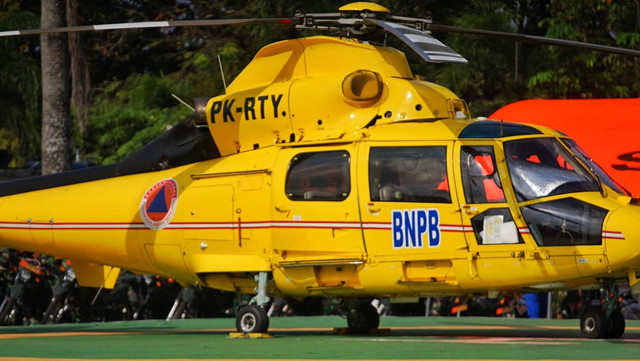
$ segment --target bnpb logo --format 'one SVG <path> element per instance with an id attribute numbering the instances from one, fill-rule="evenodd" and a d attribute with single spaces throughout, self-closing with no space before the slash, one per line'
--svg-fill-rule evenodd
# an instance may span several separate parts
<path id="1" fill-rule="evenodd" d="M 423 241 L 425 237 L 429 247 L 439 247 L 441 235 L 439 213 L 437 209 L 413 209 L 411 210 L 392 210 L 392 236 L 394 249 L 403 248 L 423 248 Z"/>
<path id="2" fill-rule="evenodd" d="M 158 182 L 148 189 L 141 200 L 139 212 L 144 224 L 151 229 L 162 229 L 170 223 L 174 214 L 177 202 L 178 191 L 177 182 L 172 179 L 165 179 Z"/>

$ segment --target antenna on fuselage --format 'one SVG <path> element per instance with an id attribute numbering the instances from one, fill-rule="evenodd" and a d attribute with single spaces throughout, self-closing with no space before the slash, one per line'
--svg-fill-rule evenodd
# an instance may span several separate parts
<path id="1" fill-rule="evenodd" d="M 220 54 L 217 55 L 221 74 L 221 75 L 224 88 L 226 93 L 227 86 L 226 83 L 224 72 L 221 59 Z"/>
<path id="2" fill-rule="evenodd" d="M 181 99 L 176 95 L 172 93 L 171 96 L 173 97 L 181 103 L 190 109 L 190 110 L 195 112 L 195 109 L 187 103 Z"/>

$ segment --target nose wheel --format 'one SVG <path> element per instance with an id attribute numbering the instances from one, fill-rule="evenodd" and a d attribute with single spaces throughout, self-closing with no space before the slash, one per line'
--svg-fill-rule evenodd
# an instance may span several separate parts
<path id="1" fill-rule="evenodd" d="M 596 309 L 589 309 L 584 312 L 581 318 L 580 325 L 581 331 L 584 337 L 594 339 L 602 338 L 611 339 L 616 339 L 621 337 L 624 333 L 626 325 L 625 324 L 625 320 L 619 309 L 613 311 L 607 319 L 606 312 Z"/>
<path id="2" fill-rule="evenodd" d="M 625 320 L 620 310 L 618 299 L 618 288 L 614 285 L 605 289 L 602 306 L 589 308 L 585 309 L 581 317 L 580 324 L 581 332 L 585 338 L 597 339 L 601 338 L 610 339 L 616 339 L 621 337 L 624 333 L 626 325 Z"/>
<path id="3" fill-rule="evenodd" d="M 626 325 L 625 320 L 619 308 L 618 308 L 612 312 L 607 323 L 607 329 L 605 333 L 604 337 L 610 339 L 616 339 L 621 337 L 624 333 Z"/>
<path id="4" fill-rule="evenodd" d="M 606 321 L 604 313 L 602 311 L 595 309 L 587 309 L 583 314 L 580 321 L 580 326 L 581 332 L 584 337 L 594 339 L 603 338 L 606 330 L 605 327 L 605 321 Z"/>

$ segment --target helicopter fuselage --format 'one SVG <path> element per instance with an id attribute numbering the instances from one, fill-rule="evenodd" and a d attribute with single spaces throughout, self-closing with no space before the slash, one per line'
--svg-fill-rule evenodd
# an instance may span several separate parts
<path id="1" fill-rule="evenodd" d="M 409 296 L 545 290 L 600 286 L 603 279 L 628 280 L 636 287 L 635 273 L 640 263 L 640 235 L 634 221 L 640 218 L 640 209 L 566 137 L 544 127 L 470 119 L 465 103 L 447 89 L 413 78 L 402 52 L 341 39 L 318 37 L 277 43 L 264 48 L 222 96 L 207 99 L 195 121 L 209 128 L 221 157 L 166 169 L 23 192 L 0 197 L 0 242 L 2 246 L 47 253 L 89 265 L 111 265 L 142 273 L 173 277 L 184 283 L 253 294 L 256 284 L 253 274 L 267 271 L 273 278 L 272 293 L 294 296 L 338 295 L 347 296 Z M 346 61 L 328 64 L 325 60 L 339 53 Z"/>
<path id="2" fill-rule="evenodd" d="M 272 271 L 276 289 L 286 295 L 412 295 L 569 288 L 598 285 L 598 278 L 623 277 L 639 263 L 636 231 L 631 226 L 639 211 L 637 206 L 629 205 L 629 199 L 606 187 L 605 198 L 598 189 L 587 188 L 530 199 L 517 199 L 524 186 L 513 184 L 515 163 L 510 164 L 503 144 L 561 143 L 561 137 L 539 127 L 521 126 L 529 130 L 539 130 L 540 136 L 519 135 L 493 139 L 459 138 L 454 132 L 469 126 L 500 127 L 500 122 L 473 122 L 452 119 L 385 125 L 359 131 L 355 139 L 304 145 L 278 145 L 166 170 L 114 178 L 14 195 L 0 198 L 0 237 L 4 246 L 37 251 L 86 262 L 116 266 L 147 274 L 158 274 L 176 278 L 184 283 L 252 293 L 255 283 L 246 273 Z M 421 171 L 420 156 L 442 157 L 440 166 L 430 159 L 423 172 L 443 171 L 434 198 L 415 186 L 411 171 Z M 540 183 L 532 188 L 561 187 L 578 180 L 541 168 Z M 569 168 L 556 167 L 555 171 L 571 173 Z M 547 165 L 530 161 L 530 167 Z"/>

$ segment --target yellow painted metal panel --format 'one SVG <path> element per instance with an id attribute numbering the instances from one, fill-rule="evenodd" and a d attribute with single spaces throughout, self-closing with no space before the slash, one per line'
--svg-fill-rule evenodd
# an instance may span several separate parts
<path id="1" fill-rule="evenodd" d="M 195 273 L 211 273 L 234 272 L 246 272 L 269 271 L 271 270 L 270 264 L 265 258 L 258 255 L 244 254 L 190 254 L 186 259 Z"/>
<path id="2" fill-rule="evenodd" d="M 115 285 L 120 270 L 119 268 L 94 264 L 86 262 L 76 261 L 72 261 L 72 266 L 76 275 L 79 286 L 112 289 Z"/>

